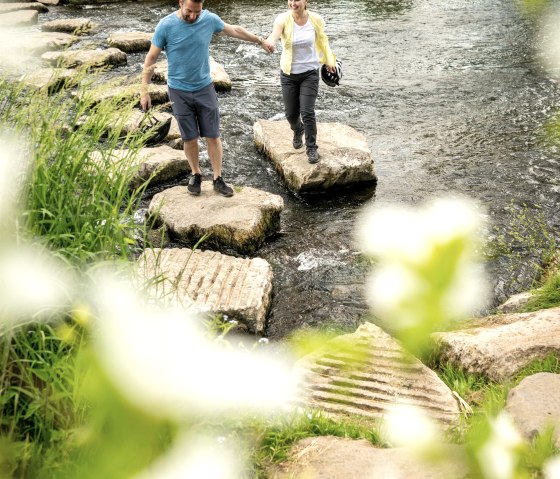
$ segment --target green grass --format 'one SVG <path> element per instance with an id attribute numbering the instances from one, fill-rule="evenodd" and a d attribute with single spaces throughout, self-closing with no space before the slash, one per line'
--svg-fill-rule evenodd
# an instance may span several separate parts
<path id="1" fill-rule="evenodd" d="M 30 167 L 25 187 L 19 192 L 20 209 L 12 213 L 16 221 L 0 222 L 2 241 L 0 246 L 6 249 L 27 242 L 40 243 L 48 247 L 79 278 L 87 267 L 104 260 L 118 261 L 128 265 L 137 248 L 137 239 L 146 237 L 143 225 L 135 224 L 133 217 L 146 185 L 131 189 L 131 181 L 137 169 L 134 158 L 148 135 L 124 134 L 123 123 L 134 105 L 117 100 L 96 104 L 87 94 L 87 84 L 83 93 L 71 98 L 65 91 L 49 96 L 46 91 L 25 90 L 21 85 L 0 79 L 0 128 L 25 142 Z M 42 471 L 47 478 L 55 465 L 63 464 L 70 456 L 72 439 L 88 415 L 88 407 L 77 391 L 84 377 L 84 371 L 77 368 L 77 356 L 87 341 L 82 327 L 74 323 L 70 312 L 62 312 L 45 324 L 38 324 L 30 317 L 25 327 L 2 326 L 0 340 L 0 477 L 39 477 Z M 126 148 L 128 153 L 116 162 L 110 154 L 116 148 Z M 92 157 L 93 152 L 100 152 L 99 160 Z"/>
<path id="2" fill-rule="evenodd" d="M 560 274 L 556 275 L 553 275 L 547 279 L 541 287 L 533 291 L 533 295 L 523 309 L 524 312 L 528 312 L 560 306 Z"/>

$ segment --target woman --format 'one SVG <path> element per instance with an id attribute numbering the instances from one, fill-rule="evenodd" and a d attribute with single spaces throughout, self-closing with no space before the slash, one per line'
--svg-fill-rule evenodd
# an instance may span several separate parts
<path id="1" fill-rule="evenodd" d="M 321 16 L 307 10 L 308 0 L 288 0 L 288 11 L 280 15 L 275 19 L 272 34 L 265 40 L 264 44 L 272 50 L 281 37 L 283 49 L 280 62 L 281 70 L 281 85 L 286 117 L 294 133 L 293 140 L 293 145 L 296 150 L 303 146 L 302 136 L 305 131 L 305 142 L 307 155 L 309 163 L 317 163 L 319 159 L 316 142 L 317 132 L 315 113 L 315 103 L 318 92 L 320 75 L 319 68 L 322 64 L 326 64 L 329 71 L 335 72 L 336 59 L 329 47 L 328 39 L 324 31 L 325 23 Z"/>

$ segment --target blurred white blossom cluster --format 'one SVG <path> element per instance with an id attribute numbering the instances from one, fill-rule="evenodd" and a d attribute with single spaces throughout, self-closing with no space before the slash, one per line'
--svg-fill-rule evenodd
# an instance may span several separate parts
<path id="1" fill-rule="evenodd" d="M 27 175 L 27 159 L 22 145 L 4 136 L 0 140 L 0 301 L 0 329 L 5 330 L 21 327 L 22 323 L 50 320 L 71 312 L 89 326 L 94 354 L 110 381 L 132 407 L 140 409 L 145 415 L 175 423 L 180 433 L 168 452 L 155 461 L 148 469 L 137 475 L 137 479 L 207 478 L 218 479 L 236 479 L 241 477 L 243 466 L 238 446 L 207 437 L 200 431 L 196 434 L 190 433 L 189 426 L 206 418 L 242 418 L 248 415 L 281 413 L 287 411 L 297 392 L 297 378 L 292 375 L 291 366 L 280 359 L 270 357 L 261 349 L 211 340 L 193 311 L 181 309 L 163 309 L 142 296 L 128 275 L 119 273 L 109 265 L 96 265 L 83 277 L 75 277 L 68 266 L 43 247 L 28 239 L 20 238 L 17 228 L 17 205 Z"/>
<path id="2" fill-rule="evenodd" d="M 6 326 L 37 319 L 47 319 L 56 312 L 68 307 L 73 284 L 63 266 L 47 249 L 20 236 L 17 226 L 18 218 L 17 213 L 23 189 L 27 179 L 29 166 L 25 143 L 19 140 L 14 133 L 5 131 L 0 136 L 0 214 L 0 323 Z"/>
<path id="3" fill-rule="evenodd" d="M 440 198 L 420 208 L 415 209 L 403 206 L 373 206 L 365 211 L 358 228 L 358 240 L 363 252 L 375 259 L 375 267 L 367 291 L 368 296 L 375 315 L 413 352 L 421 350 L 428 335 L 437 328 L 445 326 L 449 321 L 466 317 L 485 303 L 487 296 L 487 287 L 482 266 L 477 260 L 478 235 L 482 224 L 483 214 L 473 201 L 461 198 Z"/>

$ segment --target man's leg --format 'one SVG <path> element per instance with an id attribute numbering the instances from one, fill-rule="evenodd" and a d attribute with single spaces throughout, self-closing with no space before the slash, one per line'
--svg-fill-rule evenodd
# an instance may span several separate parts
<path id="1" fill-rule="evenodd" d="M 214 180 L 221 176 L 222 164 L 223 152 L 221 138 L 207 138 L 207 146 L 208 154 L 211 164 L 213 171 L 213 178 Z"/>
<path id="2" fill-rule="evenodd" d="M 198 138 L 195 139 L 184 141 L 184 152 L 187 160 L 191 168 L 192 174 L 201 174 L 201 171 L 199 161 L 199 155 Z"/>

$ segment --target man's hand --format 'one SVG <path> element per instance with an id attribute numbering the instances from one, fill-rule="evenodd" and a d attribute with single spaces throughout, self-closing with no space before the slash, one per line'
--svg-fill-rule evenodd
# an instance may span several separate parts
<path id="1" fill-rule="evenodd" d="M 140 101 L 140 105 L 143 111 L 148 111 L 151 107 L 151 98 L 148 92 L 144 90 L 141 94 Z"/>

